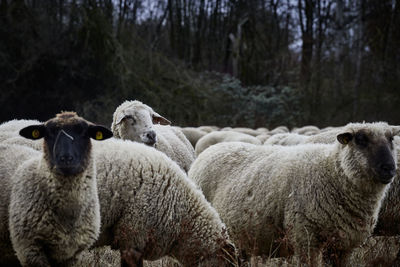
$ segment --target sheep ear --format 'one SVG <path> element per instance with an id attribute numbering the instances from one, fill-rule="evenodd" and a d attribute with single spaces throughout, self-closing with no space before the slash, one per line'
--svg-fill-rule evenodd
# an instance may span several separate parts
<path id="1" fill-rule="evenodd" d="M 91 138 L 99 141 L 107 139 L 113 136 L 113 133 L 105 127 L 97 125 L 90 125 L 88 131 L 89 135 Z"/>
<path id="2" fill-rule="evenodd" d="M 21 136 L 26 138 L 29 139 L 35 140 L 43 138 L 45 135 L 45 126 L 42 124 L 38 125 L 32 125 L 24 128 L 19 131 L 19 133 Z"/>
<path id="3" fill-rule="evenodd" d="M 125 114 L 121 112 L 122 113 L 119 113 L 115 121 L 115 125 L 117 125 L 121 123 L 124 118 L 125 120 L 126 116 Z"/>
<path id="4" fill-rule="evenodd" d="M 400 135 L 400 126 L 392 126 L 392 131 L 393 135 Z"/>
<path id="5" fill-rule="evenodd" d="M 153 112 L 152 117 L 153 124 L 170 125 L 171 123 L 171 122 L 157 113 L 155 112 Z"/>
<path id="6" fill-rule="evenodd" d="M 347 145 L 353 138 L 353 134 L 348 132 L 340 134 L 337 136 L 337 140 L 342 144 Z"/>

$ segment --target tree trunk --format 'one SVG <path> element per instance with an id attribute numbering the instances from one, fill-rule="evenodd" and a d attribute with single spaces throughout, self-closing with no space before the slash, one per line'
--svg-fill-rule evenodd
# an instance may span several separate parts
<path id="1" fill-rule="evenodd" d="M 361 85 L 361 70 L 364 45 L 363 31 L 364 25 L 363 26 L 364 8 L 364 3 L 363 5 L 364 0 L 357 0 L 357 5 L 358 15 L 357 22 L 355 27 L 356 41 L 357 43 L 355 56 L 356 60 L 355 65 L 355 73 L 353 90 L 352 94 L 353 100 L 352 120 L 358 120 L 359 102 L 360 97 L 359 94 L 359 89 Z"/>
<path id="2" fill-rule="evenodd" d="M 238 23 L 237 28 L 236 36 L 231 33 L 229 36 L 230 39 L 232 44 L 232 52 L 231 50 L 232 58 L 232 73 L 234 77 L 239 77 L 239 69 L 240 51 L 241 47 L 242 29 L 243 25 L 248 21 L 248 18 L 244 18 Z"/>
<path id="3" fill-rule="evenodd" d="M 300 76 L 301 82 L 304 88 L 307 88 L 309 84 L 311 76 L 311 65 L 313 53 L 313 46 L 314 42 L 313 33 L 313 28 L 314 10 L 315 2 L 312 0 L 305 0 L 304 15 L 305 13 L 305 26 L 303 23 L 303 15 L 302 0 L 299 0 L 299 14 L 302 36 L 302 40 L 301 65 Z"/>

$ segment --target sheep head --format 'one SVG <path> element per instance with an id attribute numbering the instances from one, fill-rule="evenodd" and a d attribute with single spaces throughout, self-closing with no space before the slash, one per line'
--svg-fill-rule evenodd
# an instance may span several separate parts
<path id="1" fill-rule="evenodd" d="M 393 138 L 398 132 L 398 128 L 390 126 L 388 124 L 380 122 L 381 123 L 364 123 L 350 124 L 346 126 L 341 134 L 337 135 L 337 139 L 344 149 L 347 149 L 347 158 L 344 162 L 348 162 L 349 165 L 358 165 L 362 171 L 362 175 L 365 177 L 372 177 L 372 180 L 378 183 L 387 184 L 391 182 L 396 173 L 396 163 L 397 161 L 395 147 L 393 144 Z"/>
<path id="2" fill-rule="evenodd" d="M 29 126 L 20 130 L 20 135 L 29 139 L 36 140 L 44 138 L 44 157 L 52 170 L 61 175 L 67 176 L 74 175 L 81 173 L 85 170 L 88 164 L 90 156 L 91 148 L 90 138 L 100 141 L 112 137 L 112 132 L 105 127 L 93 124 L 78 116 L 73 112 L 63 112 L 42 124 Z"/>
<path id="3" fill-rule="evenodd" d="M 157 142 L 157 136 L 153 126 L 154 124 L 169 125 L 171 122 L 157 113 L 150 107 L 136 100 L 134 101 L 126 101 L 119 106 L 114 113 L 112 126 L 112 130 L 115 136 L 119 138 L 144 143 L 147 145 L 152 146 Z"/>

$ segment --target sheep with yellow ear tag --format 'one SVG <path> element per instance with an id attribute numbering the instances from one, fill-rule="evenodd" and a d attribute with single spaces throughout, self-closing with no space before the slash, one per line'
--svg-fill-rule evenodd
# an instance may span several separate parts
<path id="1" fill-rule="evenodd" d="M 111 131 L 102 126 L 95 125 L 78 116 L 73 112 L 64 112 L 43 123 L 34 124 L 22 128 L 18 133 L 23 137 L 34 142 L 41 142 L 43 147 L 40 151 L 31 149 L 27 146 L 13 145 L 0 145 L 3 151 L 0 163 L 0 170 L 7 170 L 0 175 L 3 186 L 0 192 L 0 201 L 7 209 L 0 208 L 0 222 L 0 266 L 9 266 L 19 261 L 22 266 L 54 266 L 72 264 L 77 261 L 81 251 L 90 247 L 98 237 L 100 228 L 100 211 L 97 188 L 95 161 L 92 155 L 92 145 L 90 139 L 104 140 L 112 136 Z M 1 224 L 4 220 L 8 222 L 8 228 Z M 3 155 L 19 155 L 7 157 Z M 10 238 L 2 239 L 3 235 Z"/>

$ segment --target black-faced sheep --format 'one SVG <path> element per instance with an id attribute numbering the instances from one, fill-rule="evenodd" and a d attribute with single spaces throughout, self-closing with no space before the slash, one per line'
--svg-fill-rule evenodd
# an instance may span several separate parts
<path id="1" fill-rule="evenodd" d="M 17 257 L 22 266 L 47 266 L 63 264 L 72 264 L 81 251 L 91 246 L 97 238 L 100 230 L 100 211 L 97 191 L 95 162 L 92 157 L 90 138 L 101 140 L 111 137 L 112 133 L 104 127 L 92 124 L 81 118 L 72 112 L 64 112 L 42 124 L 36 124 L 23 128 L 19 133 L 26 138 L 36 140 L 44 138 L 43 147 L 43 152 L 34 151 L 28 148 L 15 145 L 2 145 L 10 157 L 2 157 L 0 164 L 8 167 L 15 159 L 15 155 L 21 154 L 17 161 L 20 165 L 15 172 L 9 168 L 1 175 L 2 183 L 8 184 L 0 190 L 0 197 L 3 204 L 1 219 L 8 218 L 9 225 L 8 229 L 2 229 L 1 235 L 9 236 Z M 15 258 L 10 259 L 0 254 L 0 262 L 6 261 L 15 262 Z M 10 247 L 10 243 L 3 243 L 0 247 L 5 248 Z"/>
<path id="2" fill-rule="evenodd" d="M 379 215 L 377 224 L 374 230 L 374 235 L 382 235 L 389 236 L 400 235 L 400 213 L 398 212 L 400 205 L 399 190 L 400 192 L 400 179 L 395 179 L 389 189 L 382 203 L 382 206 Z M 341 127 L 336 127 L 334 128 L 312 136 L 303 136 L 303 138 L 297 138 L 295 133 L 288 135 L 285 140 L 283 138 L 278 144 L 282 145 L 309 144 L 331 144 L 336 141 L 336 137 L 341 131 Z M 400 137 L 396 136 L 394 138 L 394 143 L 399 149 L 400 145 Z M 397 161 L 400 161 L 400 150 L 397 150 Z M 397 177 L 400 177 L 400 171 L 398 168 L 397 173 Z M 395 129 L 399 129 L 399 127 L 394 125 Z"/>
<path id="3" fill-rule="evenodd" d="M 322 251 L 335 251 L 343 261 L 351 250 L 359 245 L 371 234 L 376 222 L 381 203 L 389 184 L 392 180 L 396 169 L 396 150 L 391 142 L 396 131 L 385 123 L 350 124 L 343 128 L 335 144 L 311 144 L 286 147 L 282 146 L 258 146 L 242 143 L 224 143 L 213 146 L 202 153 L 193 164 L 188 176 L 201 187 L 206 197 L 216 209 L 227 226 L 232 239 L 239 248 L 252 255 L 270 255 L 278 248 L 281 254 L 285 254 L 285 244 L 279 241 L 288 240 L 289 244 L 287 253 L 294 249 L 294 253 L 313 263 L 319 262 L 322 256 Z"/>

